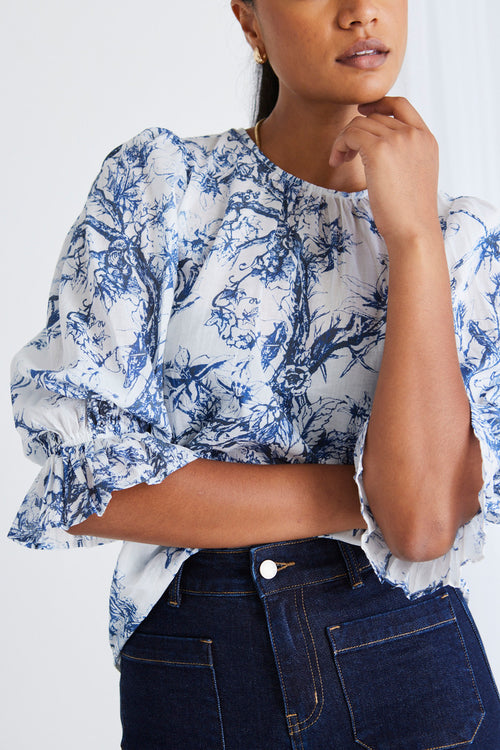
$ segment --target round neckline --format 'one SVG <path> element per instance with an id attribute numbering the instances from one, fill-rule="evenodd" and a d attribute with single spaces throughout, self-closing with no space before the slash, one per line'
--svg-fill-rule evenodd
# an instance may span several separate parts
<path id="1" fill-rule="evenodd" d="M 325 187 L 309 182 L 290 173 L 280 167 L 269 159 L 257 146 L 246 130 L 245 128 L 233 128 L 230 132 L 236 134 L 239 138 L 256 157 L 272 172 L 288 183 L 291 183 L 310 192 L 315 192 L 319 194 L 358 200 L 369 196 L 366 188 L 362 190 L 347 192 Z"/>

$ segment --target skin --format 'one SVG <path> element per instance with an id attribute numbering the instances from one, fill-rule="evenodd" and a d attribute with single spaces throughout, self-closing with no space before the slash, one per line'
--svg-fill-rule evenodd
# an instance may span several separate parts
<path id="1" fill-rule="evenodd" d="M 261 127 L 261 138 L 266 155 L 280 167 L 312 183 L 341 190 L 351 191 L 366 188 L 366 181 L 363 166 L 359 158 L 345 168 L 339 165 L 334 169 L 328 164 L 334 138 L 358 114 L 357 105 L 381 99 L 394 84 L 404 58 L 407 32 L 407 5 L 405 0 L 385 0 L 376 4 L 362 0 L 347 2 L 335 0 L 256 0 L 251 4 L 238 0 L 233 0 L 231 5 L 250 46 L 266 53 L 280 81 L 280 91 L 277 105 Z M 385 64 L 375 71 L 361 72 L 335 62 L 356 40 L 376 36 L 392 50 Z"/>
<path id="2" fill-rule="evenodd" d="M 477 514 L 481 476 L 480 448 L 471 428 L 469 406 L 459 368 L 454 335 L 449 278 L 437 209 L 438 150 L 435 140 L 414 108 L 404 99 L 386 97 L 400 70 L 406 44 L 407 0 L 257 0 L 253 3 L 232 0 L 231 6 L 251 47 L 266 53 L 281 83 L 277 106 L 261 126 L 261 146 L 267 157 L 281 168 L 309 182 L 347 192 L 367 187 L 374 219 L 389 251 L 390 278 L 385 347 L 369 425 L 364 462 L 364 485 L 370 505 L 393 554 L 414 561 L 434 559 L 451 548 L 458 528 Z M 254 466 L 197 460 L 154 486 L 141 485 L 114 493 L 106 512 L 72 528 L 71 532 L 162 544 L 196 547 L 227 547 L 290 539 L 366 526 L 360 514 L 352 466 Z M 370 71 L 348 67 L 337 61 L 355 41 L 373 37 L 380 39 L 390 50 L 383 65 Z"/>

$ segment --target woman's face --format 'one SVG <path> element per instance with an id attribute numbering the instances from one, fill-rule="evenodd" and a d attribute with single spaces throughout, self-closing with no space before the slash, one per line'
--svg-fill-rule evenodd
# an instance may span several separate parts
<path id="1" fill-rule="evenodd" d="M 233 8 L 252 47 L 258 46 L 266 52 L 273 68 L 280 81 L 280 87 L 305 100 L 339 104 L 359 104 L 377 100 L 385 96 L 396 80 L 404 57 L 407 33 L 407 0 L 255 0 L 252 5 L 239 0 L 233 0 Z M 352 48 L 358 41 L 362 43 L 360 47 Z"/>

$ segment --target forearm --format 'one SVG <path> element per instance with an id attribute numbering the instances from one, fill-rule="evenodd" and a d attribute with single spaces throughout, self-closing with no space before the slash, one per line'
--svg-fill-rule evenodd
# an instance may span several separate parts
<path id="1" fill-rule="evenodd" d="M 221 462 L 198 459 L 172 474 L 159 485 L 142 484 L 114 493 L 103 516 L 94 515 L 70 529 L 70 533 L 96 536 L 168 546 L 212 548 L 236 547 L 319 535 L 365 527 L 359 508 L 359 500 L 353 477 L 353 467 L 304 464 L 257 465 Z"/>
<path id="2" fill-rule="evenodd" d="M 364 484 L 371 507 L 391 549 L 402 556 L 415 559 L 435 557 L 451 545 L 459 525 L 471 519 L 478 509 L 477 495 L 481 485 L 481 459 L 479 445 L 471 430 L 469 405 L 461 375 L 455 341 L 449 277 L 441 234 L 438 228 L 435 233 L 402 248 L 389 246 L 390 274 L 385 347 L 369 425 L 364 463 Z"/>

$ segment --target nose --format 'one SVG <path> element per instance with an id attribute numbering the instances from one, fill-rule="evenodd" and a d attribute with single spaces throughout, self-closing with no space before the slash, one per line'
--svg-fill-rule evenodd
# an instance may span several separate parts
<path id="1" fill-rule="evenodd" d="M 376 3 L 372 0 L 348 0 L 342 4 L 338 14 L 338 23 L 341 28 L 346 29 L 354 27 L 365 27 L 376 22 L 378 18 L 378 9 Z"/>

